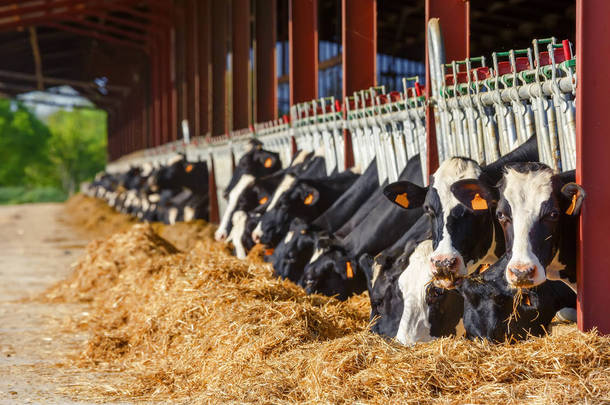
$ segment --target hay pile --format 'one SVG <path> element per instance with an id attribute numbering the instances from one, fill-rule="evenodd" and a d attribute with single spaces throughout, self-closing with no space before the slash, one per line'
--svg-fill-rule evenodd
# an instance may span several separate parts
<path id="1" fill-rule="evenodd" d="M 76 226 L 87 235 L 93 237 L 106 237 L 120 231 L 128 229 L 137 222 L 134 218 L 117 212 L 103 200 L 90 197 L 83 194 L 76 194 L 66 201 L 64 213 L 59 219 L 64 222 Z"/>
<path id="2" fill-rule="evenodd" d="M 536 339 L 513 345 L 499 345 L 449 338 L 408 348 L 387 342 L 367 331 L 369 305 L 367 295 L 355 297 L 343 303 L 331 298 L 307 295 L 292 283 L 275 279 L 266 264 L 235 259 L 209 237 L 181 249 L 160 236 L 152 225 L 136 225 L 103 241 L 92 242 L 71 278 L 47 291 L 46 300 L 91 302 L 91 318 L 84 324 L 75 320 L 74 327 L 83 327 L 91 333 L 91 338 L 77 360 L 78 365 L 113 372 L 115 377 L 94 387 L 75 387 L 73 392 L 81 397 L 186 401 L 234 402 L 429 403 L 598 403 L 610 401 L 610 339 L 593 333 L 583 334 L 575 330 L 559 335 Z"/>

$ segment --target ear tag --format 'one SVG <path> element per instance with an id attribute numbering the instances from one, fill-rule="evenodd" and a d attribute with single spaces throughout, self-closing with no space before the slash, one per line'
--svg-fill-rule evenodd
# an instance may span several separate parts
<path id="1" fill-rule="evenodd" d="M 306 231 L 305 230 L 301 230 L 300 232 L 302 235 L 306 234 Z"/>
<path id="2" fill-rule="evenodd" d="M 268 249 L 265 249 L 264 254 L 265 256 L 269 256 L 273 254 L 274 253 L 274 249 L 272 248 Z"/>
<path id="3" fill-rule="evenodd" d="M 479 273 L 482 273 L 489 269 L 490 265 L 490 264 L 485 263 L 487 264 L 482 264 L 479 269 Z"/>
<path id="4" fill-rule="evenodd" d="M 259 200 L 259 204 L 262 205 L 266 203 L 267 203 L 268 199 L 268 197 L 266 196 L 264 197 Z"/>
<path id="5" fill-rule="evenodd" d="M 578 192 L 573 195 L 571 203 L 566 212 L 567 215 L 572 215 L 575 209 L 577 200 L 579 195 L 579 192 Z"/>
<path id="6" fill-rule="evenodd" d="M 273 164 L 273 162 L 272 158 L 268 157 L 265 161 L 264 163 L 264 167 L 266 168 L 270 168 Z"/>
<path id="7" fill-rule="evenodd" d="M 191 164 L 190 164 L 185 167 L 185 171 L 186 173 L 190 173 L 193 169 L 193 165 Z"/>
<path id="8" fill-rule="evenodd" d="M 354 277 L 352 266 L 350 261 L 346 262 L 346 275 L 348 279 L 350 279 Z"/>
<path id="9" fill-rule="evenodd" d="M 311 193 L 307 195 L 304 201 L 304 204 L 307 205 L 311 205 L 313 201 L 314 197 Z"/>
<path id="10" fill-rule="evenodd" d="M 524 299 L 524 303 L 529 306 L 531 306 L 531 301 L 529 295 L 525 295 Z"/>
<path id="11" fill-rule="evenodd" d="M 406 193 L 398 194 L 393 201 L 404 208 L 408 208 L 409 204 L 409 201 L 407 197 L 407 193 L 405 192 Z"/>
<path id="12" fill-rule="evenodd" d="M 484 210 L 488 209 L 487 201 L 484 199 L 477 193 L 474 197 L 471 202 L 472 209 L 475 210 Z"/>

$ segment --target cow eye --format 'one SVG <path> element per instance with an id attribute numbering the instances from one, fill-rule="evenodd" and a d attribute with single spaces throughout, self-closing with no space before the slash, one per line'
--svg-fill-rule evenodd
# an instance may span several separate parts
<path id="1" fill-rule="evenodd" d="M 424 208 L 425 213 L 429 214 L 431 216 L 435 216 L 435 212 L 434 211 L 430 205 L 425 205 Z"/>
<path id="2" fill-rule="evenodd" d="M 546 219 L 552 220 L 556 220 L 559 218 L 559 214 L 560 215 L 558 210 L 554 209 L 546 215 Z"/>
<path id="3" fill-rule="evenodd" d="M 496 215 L 498 220 L 501 222 L 505 222 L 508 221 L 509 218 L 508 217 L 504 212 L 500 211 L 498 211 Z"/>

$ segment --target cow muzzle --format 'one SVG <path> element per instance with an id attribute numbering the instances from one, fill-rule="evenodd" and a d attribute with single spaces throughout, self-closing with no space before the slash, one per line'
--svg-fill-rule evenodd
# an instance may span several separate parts
<path id="1" fill-rule="evenodd" d="M 227 234 L 225 231 L 219 231 L 221 232 L 216 231 L 214 236 L 216 241 L 222 242 L 226 241 L 228 235 Z"/>
<path id="2" fill-rule="evenodd" d="M 537 270 L 537 266 L 531 263 L 517 263 L 513 264 L 508 264 L 506 273 L 509 284 L 515 287 L 519 287 L 526 288 L 535 286 L 534 280 L 536 275 Z"/>
<path id="3" fill-rule="evenodd" d="M 455 287 L 455 282 L 461 277 L 460 270 L 461 259 L 459 257 L 451 255 L 437 255 L 431 257 L 431 261 L 433 277 L 433 283 L 437 288 L 451 289 Z"/>

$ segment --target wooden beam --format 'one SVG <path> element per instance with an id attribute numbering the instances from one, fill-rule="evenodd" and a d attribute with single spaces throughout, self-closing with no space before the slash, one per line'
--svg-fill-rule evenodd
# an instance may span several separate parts
<path id="1" fill-rule="evenodd" d="M 263 122 L 272 120 L 277 118 L 278 105 L 277 98 L 276 44 L 277 18 L 277 4 L 276 0 L 257 0 L 255 9 L 255 23 L 256 41 L 255 45 L 256 75 L 256 118 L 257 122 Z"/>
<path id="2" fill-rule="evenodd" d="M 35 27 L 29 27 L 29 33 L 35 67 L 37 86 L 38 90 L 44 90 L 44 82 L 42 68 L 42 63 L 38 41 Z"/>

